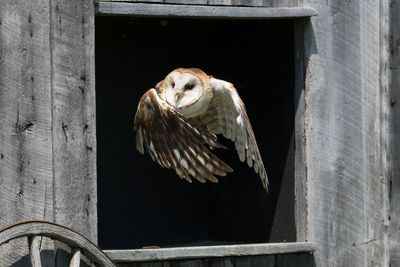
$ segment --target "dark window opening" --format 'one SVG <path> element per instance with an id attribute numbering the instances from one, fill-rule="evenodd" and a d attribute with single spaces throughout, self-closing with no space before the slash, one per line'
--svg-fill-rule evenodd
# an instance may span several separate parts
<path id="1" fill-rule="evenodd" d="M 294 202 L 294 150 L 293 146 L 294 122 L 294 22 L 290 20 L 225 20 L 169 19 L 116 17 L 96 17 L 96 72 L 98 207 L 98 224 L 99 245 L 104 249 L 131 249 L 146 246 L 178 246 L 295 241 Z M 233 144 L 222 137 L 218 139 L 228 146 L 228 150 L 215 152 L 233 168 L 234 172 L 225 177 L 221 177 L 218 184 L 207 183 L 203 184 L 194 181 L 190 184 L 180 179 L 173 171 L 164 169 L 152 161 L 148 155 L 142 156 L 136 151 L 133 127 L 133 120 L 139 98 L 172 70 L 178 67 L 199 67 L 210 75 L 233 83 L 246 105 L 270 181 L 269 193 L 265 192 L 258 176 L 245 164 L 240 162 Z"/>

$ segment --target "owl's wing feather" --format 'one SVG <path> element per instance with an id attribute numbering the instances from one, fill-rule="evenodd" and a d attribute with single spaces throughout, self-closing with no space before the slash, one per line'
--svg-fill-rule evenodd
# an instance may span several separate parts
<path id="1" fill-rule="evenodd" d="M 246 160 L 249 167 L 253 167 L 254 171 L 260 175 L 264 188 L 268 190 L 268 178 L 255 137 L 254 133 L 243 102 L 232 84 L 225 81 L 213 78 L 210 81 L 212 86 L 214 96 L 206 113 L 196 119 L 201 123 L 205 124 L 209 130 L 215 134 L 222 134 L 227 138 L 233 141 L 234 143 L 240 159 L 243 163 Z"/>
<path id="2" fill-rule="evenodd" d="M 214 182 L 218 181 L 215 175 L 224 176 L 229 172 L 233 172 L 231 168 L 207 149 L 206 144 L 211 147 L 221 147 L 222 145 L 218 143 L 214 134 L 205 129 L 200 130 L 193 126 L 179 113 L 171 106 L 160 98 L 155 89 L 150 89 L 141 97 L 135 117 L 134 126 L 136 133 L 136 146 L 138 151 L 143 154 L 146 150 L 153 160 L 165 168 L 173 169 L 181 178 L 191 182 L 191 176 L 201 182 L 209 181 Z"/>

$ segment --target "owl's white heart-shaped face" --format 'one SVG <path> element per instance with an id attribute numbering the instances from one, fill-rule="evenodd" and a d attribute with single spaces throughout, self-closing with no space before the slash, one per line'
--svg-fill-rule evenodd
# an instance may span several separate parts
<path id="1" fill-rule="evenodd" d="M 190 73 L 183 73 L 176 71 L 174 71 L 167 76 L 165 80 L 166 81 L 165 96 L 166 101 L 171 105 L 181 110 L 193 105 L 200 99 L 203 94 L 203 85 L 199 78 L 194 75 Z"/>
<path id="2" fill-rule="evenodd" d="M 199 115 L 206 111 L 207 108 L 212 97 L 212 90 L 210 86 L 210 81 L 209 76 L 202 71 L 194 68 L 188 69 L 179 68 L 168 74 L 164 80 L 159 83 L 160 97 L 183 115 L 188 118 Z"/>

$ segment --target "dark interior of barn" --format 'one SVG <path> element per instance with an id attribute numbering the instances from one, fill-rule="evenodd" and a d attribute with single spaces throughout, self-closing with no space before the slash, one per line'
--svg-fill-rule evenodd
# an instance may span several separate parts
<path id="1" fill-rule="evenodd" d="M 96 69 L 98 220 L 99 246 L 104 249 L 129 249 L 156 246 L 160 247 L 295 241 L 294 202 L 294 44 L 293 20 L 222 20 L 110 17 L 98 16 L 96 20 Z M 233 144 L 222 137 L 218 139 L 229 148 L 215 151 L 218 156 L 234 168 L 234 172 L 225 177 L 221 177 L 218 184 L 208 183 L 202 184 L 196 181 L 191 184 L 180 179 L 173 171 L 165 169 L 152 161 L 149 155 L 142 155 L 136 151 L 133 121 L 139 98 L 172 70 L 178 67 L 198 67 L 213 76 L 233 83 L 244 101 L 270 181 L 269 192 L 265 191 L 257 174 L 239 159 Z"/>

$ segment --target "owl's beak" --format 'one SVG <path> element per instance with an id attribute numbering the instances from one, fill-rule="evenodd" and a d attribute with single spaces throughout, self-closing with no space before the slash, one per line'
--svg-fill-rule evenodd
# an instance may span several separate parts
<path id="1" fill-rule="evenodd" d="M 183 98 L 184 94 L 183 92 L 178 92 L 175 97 L 176 97 L 176 102 L 178 102 Z"/>

